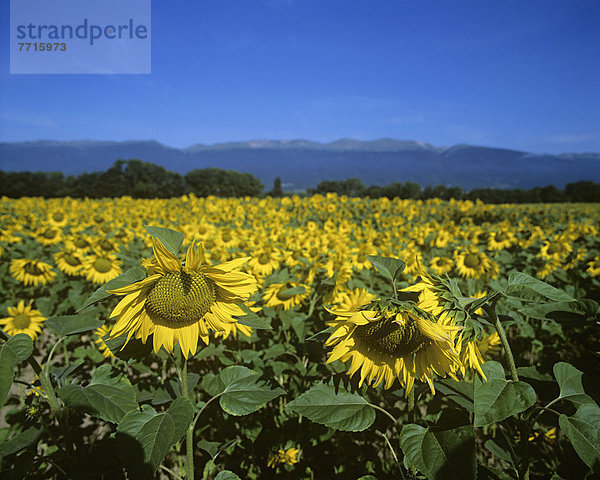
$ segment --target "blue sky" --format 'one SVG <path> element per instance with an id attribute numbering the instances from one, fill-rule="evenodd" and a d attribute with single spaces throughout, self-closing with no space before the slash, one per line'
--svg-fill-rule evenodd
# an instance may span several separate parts
<path id="1" fill-rule="evenodd" d="M 600 1 L 472 1 L 240 0 L 152 0 L 152 74 L 143 75 L 9 75 L 9 1 L 0 2 L 2 47 L 0 53 L 0 141 L 59 140 L 133 140 L 152 139 L 177 148 L 194 144 L 257 139 L 305 139 L 328 142 L 345 137 L 369 140 L 386 137 L 427 142 L 438 146 L 462 143 L 519 149 L 539 153 L 600 151 Z"/>

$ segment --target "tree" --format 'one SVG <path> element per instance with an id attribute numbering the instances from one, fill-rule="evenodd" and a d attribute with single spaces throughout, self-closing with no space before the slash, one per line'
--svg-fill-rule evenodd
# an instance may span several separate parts
<path id="1" fill-rule="evenodd" d="M 281 181 L 280 177 L 276 177 L 274 181 L 273 189 L 269 192 L 266 194 L 274 197 L 279 197 L 283 196 L 283 193 Z"/>

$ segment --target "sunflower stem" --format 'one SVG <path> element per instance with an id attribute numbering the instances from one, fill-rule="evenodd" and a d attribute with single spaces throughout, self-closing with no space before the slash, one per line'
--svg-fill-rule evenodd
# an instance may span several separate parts
<path id="1" fill-rule="evenodd" d="M 393 421 L 394 424 L 399 422 L 398 421 L 393 415 L 392 415 L 384 409 L 380 407 L 377 405 L 369 403 L 369 406 L 373 407 L 374 409 L 378 410 L 383 413 L 389 418 Z"/>
<path id="2" fill-rule="evenodd" d="M 195 422 L 192 422 L 186 433 L 186 450 L 187 462 L 186 471 L 187 469 L 186 479 L 190 480 L 194 480 L 194 462 L 193 439 L 193 434 Z M 187 367 L 187 359 L 184 359 L 181 378 L 182 382 L 182 395 L 190 401 L 194 405 L 189 391 L 188 390 Z"/>
<path id="3" fill-rule="evenodd" d="M 483 307 L 486 313 L 494 325 L 500 338 L 505 353 L 506 359 L 510 369 L 512 378 L 515 382 L 519 380 L 514 359 L 506 334 L 502 325 L 495 311 L 495 301 L 490 305 L 484 305 Z"/>
<path id="4" fill-rule="evenodd" d="M 410 423 L 414 423 L 415 421 L 415 399 L 414 388 L 411 388 L 408 395 L 408 418 Z"/>

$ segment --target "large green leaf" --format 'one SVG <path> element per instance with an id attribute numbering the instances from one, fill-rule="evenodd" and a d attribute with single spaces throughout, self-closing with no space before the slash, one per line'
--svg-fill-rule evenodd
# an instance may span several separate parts
<path id="1" fill-rule="evenodd" d="M 42 430 L 39 428 L 32 426 L 16 435 L 8 441 L 0 444 L 0 458 L 15 453 L 24 448 L 30 445 L 40 437 Z"/>
<path id="2" fill-rule="evenodd" d="M 67 406 L 75 408 L 81 408 L 92 415 L 113 423 L 117 423 L 129 412 L 138 408 L 136 400 L 136 392 L 127 379 L 121 375 L 116 375 L 109 365 L 103 365 L 94 372 L 91 383 L 85 387 L 71 383 L 59 389 L 59 395 Z"/>
<path id="3" fill-rule="evenodd" d="M 375 255 L 366 255 L 367 259 L 371 262 L 380 273 L 394 282 L 398 278 L 406 267 L 406 263 L 402 260 L 391 257 L 387 257 Z"/>
<path id="4" fill-rule="evenodd" d="M 448 430 L 435 430 L 415 424 L 408 424 L 403 427 L 400 437 L 400 443 L 402 450 L 409 460 L 410 464 L 426 475 L 428 479 L 441 480 L 451 479 L 462 480 L 476 479 L 476 465 L 474 433 L 472 425 L 462 426 Z"/>
<path id="5" fill-rule="evenodd" d="M 540 280 L 521 272 L 512 272 L 508 278 L 508 285 L 504 293 L 509 296 L 525 300 L 543 300 L 548 299 L 557 302 L 572 302 L 576 300 L 565 292 L 550 285 Z"/>
<path id="6" fill-rule="evenodd" d="M 215 478 L 215 480 L 241 480 L 239 476 L 236 474 L 230 471 L 226 470 L 219 472 Z"/>
<path id="7" fill-rule="evenodd" d="M 318 383 L 288 404 L 286 408 L 298 414 L 305 416 L 314 422 L 319 423 L 338 430 L 355 431 L 362 431 L 369 427 L 375 420 L 375 411 L 364 398 L 357 394 L 341 390 L 336 393 L 334 387 L 322 383 Z"/>
<path id="8" fill-rule="evenodd" d="M 0 407 L 2 407 L 7 400 L 14 377 L 15 372 L 15 368 L 17 364 L 17 356 L 13 349 L 6 343 L 0 346 Z"/>
<path id="9" fill-rule="evenodd" d="M 437 381 L 436 388 L 447 398 L 451 400 L 460 406 L 471 412 L 474 410 L 474 403 L 473 398 L 474 394 L 473 387 L 473 383 L 464 381 L 458 381 L 451 379 L 442 379 Z"/>
<path id="10" fill-rule="evenodd" d="M 15 368 L 19 362 L 26 360 L 33 353 L 33 341 L 27 334 L 18 334 L 10 338 L 0 346 L 0 408 L 4 405 L 8 397 L 13 381 L 15 373 Z"/>
<path id="11" fill-rule="evenodd" d="M 66 315 L 62 316 L 50 317 L 45 323 L 45 325 L 58 335 L 62 337 L 84 332 L 95 329 L 103 325 L 104 321 L 99 319 L 94 318 L 88 315 Z"/>
<path id="12" fill-rule="evenodd" d="M 528 383 L 521 381 L 515 382 L 511 380 L 506 380 L 504 370 L 500 363 L 493 361 L 489 361 L 481 366 L 487 378 L 487 382 L 482 381 L 478 376 L 475 380 L 474 391 L 474 426 L 479 427 L 497 422 L 523 411 L 535 404 L 536 396 L 535 391 Z"/>
<path id="13" fill-rule="evenodd" d="M 117 277 L 109 281 L 96 290 L 76 312 L 78 313 L 91 305 L 111 296 L 112 294 L 108 293 L 107 290 L 117 289 L 131 284 L 146 278 L 146 271 L 142 266 L 137 266 L 126 271 Z"/>
<path id="14" fill-rule="evenodd" d="M 193 419 L 194 410 L 190 402 L 184 398 L 177 398 L 165 413 L 158 413 L 150 406 L 144 405 L 141 411 L 137 410 L 131 411 L 125 415 L 117 428 L 117 439 L 123 446 L 125 450 L 135 446 L 132 440 L 136 441 L 143 451 L 143 463 L 149 466 L 152 473 L 156 470 L 172 446 L 179 441 L 185 434 Z"/>
<path id="15" fill-rule="evenodd" d="M 519 309 L 520 313 L 529 317 L 544 320 L 553 320 L 565 326 L 582 326 L 590 323 L 590 318 L 595 316 L 598 312 L 598 304 L 592 300 L 574 301 L 552 302 L 528 306 Z"/>
<path id="16" fill-rule="evenodd" d="M 219 375 L 219 379 L 223 387 L 220 394 L 220 406 L 228 413 L 234 415 L 245 415 L 255 411 L 268 402 L 285 393 L 283 389 L 279 388 L 271 389 L 264 381 L 258 381 L 260 374 L 243 366 L 230 366 L 223 370 Z"/>
<path id="17" fill-rule="evenodd" d="M 29 358 L 33 351 L 33 340 L 29 335 L 22 333 L 16 335 L 9 338 L 5 344 L 6 347 L 11 349 L 15 354 L 17 363 L 21 362 Z"/>
<path id="18" fill-rule="evenodd" d="M 586 394 L 585 394 L 582 383 L 582 378 L 583 372 L 569 364 L 564 362 L 559 362 L 552 368 L 560 389 L 559 399 L 566 399 L 578 406 L 585 403 L 595 403 L 593 399 Z"/>
<path id="19" fill-rule="evenodd" d="M 145 225 L 146 231 L 154 238 L 159 240 L 167 249 L 172 254 L 177 257 L 179 256 L 179 251 L 184 240 L 185 236 L 183 233 L 170 229 L 162 227 L 151 226 Z"/>
<path id="20" fill-rule="evenodd" d="M 578 409 L 575 414 L 569 417 L 563 414 L 560 415 L 559 420 L 560 428 L 571 442 L 575 450 L 584 462 L 594 471 L 600 472 L 600 408 L 594 404 L 583 404 Z"/>

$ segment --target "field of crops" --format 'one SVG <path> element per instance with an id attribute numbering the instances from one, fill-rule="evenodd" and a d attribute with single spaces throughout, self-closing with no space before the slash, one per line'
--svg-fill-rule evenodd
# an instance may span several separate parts
<path id="1" fill-rule="evenodd" d="M 597 204 L 487 205 L 481 203 L 348 198 L 320 195 L 309 197 L 223 199 L 188 196 L 167 200 L 0 199 L 0 477 L 14 479 L 249 479 L 272 478 L 307 479 L 593 479 L 600 473 L 600 346 L 600 209 Z"/>

